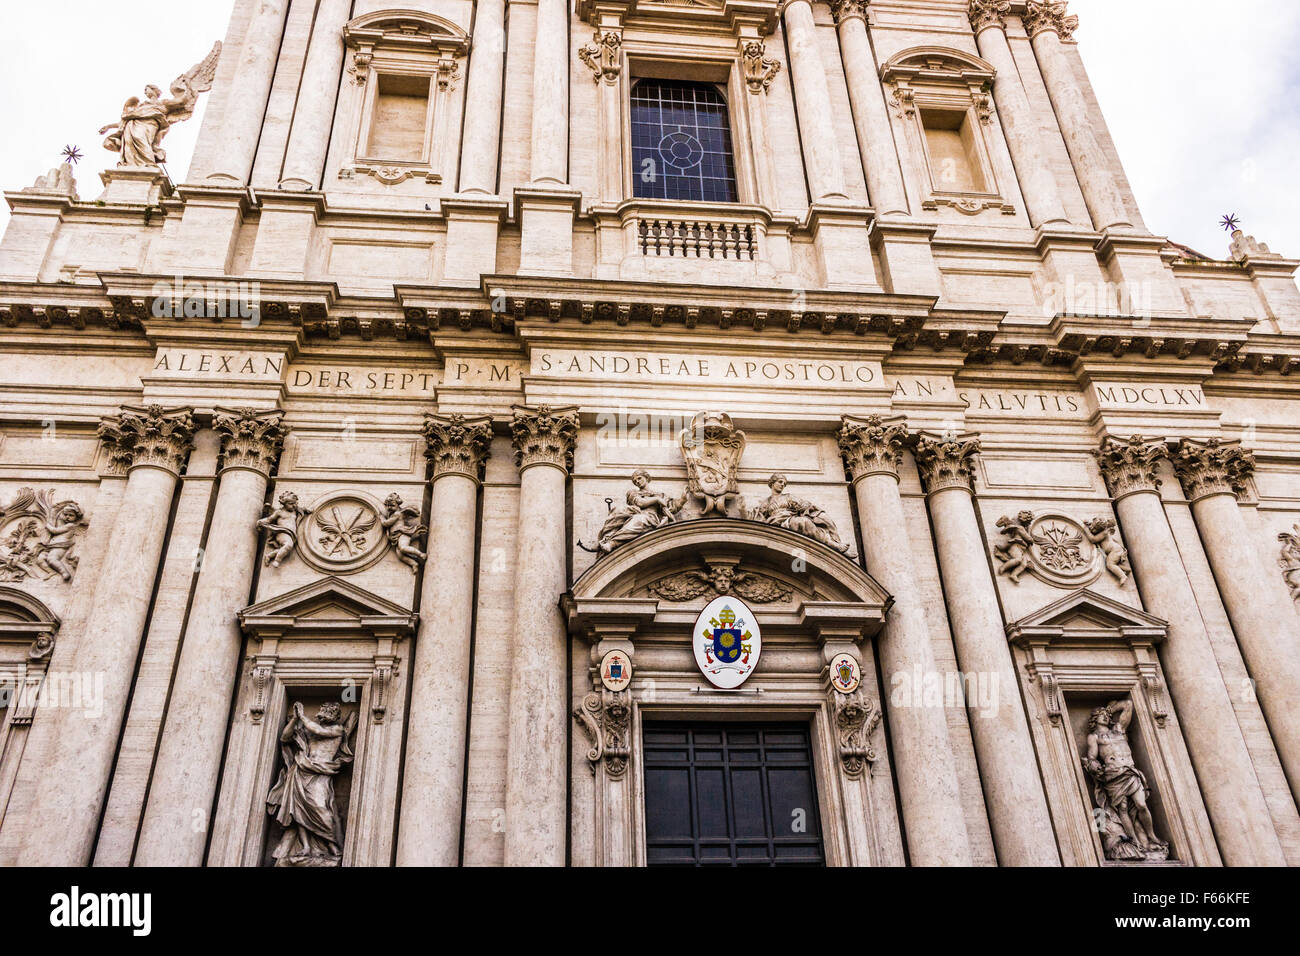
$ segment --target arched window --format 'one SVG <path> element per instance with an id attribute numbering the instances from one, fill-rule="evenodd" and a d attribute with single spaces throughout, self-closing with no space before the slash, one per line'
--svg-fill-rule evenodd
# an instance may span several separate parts
<path id="1" fill-rule="evenodd" d="M 635 192 L 636 198 L 704 201 L 718 203 L 737 202 L 737 187 L 730 120 L 726 98 L 713 84 L 674 80 L 644 79 L 637 82 L 631 92 L 631 123 Z"/>

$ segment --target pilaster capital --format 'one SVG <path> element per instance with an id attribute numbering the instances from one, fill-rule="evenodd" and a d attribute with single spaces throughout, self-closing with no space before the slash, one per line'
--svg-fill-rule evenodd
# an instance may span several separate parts
<path id="1" fill-rule="evenodd" d="M 1011 13 L 1011 5 L 1010 0 L 969 0 L 968 15 L 973 31 L 977 34 L 989 27 L 1005 28 L 1007 16 Z"/>
<path id="2" fill-rule="evenodd" d="M 241 469 L 254 471 L 269 477 L 279 459 L 289 429 L 283 422 L 284 412 L 277 409 L 261 411 L 250 408 L 236 409 L 214 408 L 213 429 L 221 436 L 223 459 L 222 470 Z"/>
<path id="3" fill-rule="evenodd" d="M 553 409 L 549 404 L 536 407 L 514 406 L 511 430 L 517 465 L 521 471 L 535 465 L 551 465 L 568 473 L 572 470 L 579 423 L 578 413 L 573 407 Z"/>
<path id="4" fill-rule="evenodd" d="M 871 475 L 884 474 L 897 479 L 902 450 L 908 436 L 905 420 L 900 417 L 887 419 L 877 414 L 859 420 L 848 416 L 843 417 L 837 440 L 850 480 L 855 483 Z"/>
<path id="5" fill-rule="evenodd" d="M 1072 40 L 1074 31 L 1079 27 L 1079 17 L 1069 14 L 1067 0 L 1028 0 L 1026 10 L 1022 17 L 1027 34 L 1032 38 L 1047 30 L 1056 32 L 1061 40 Z"/>
<path id="6" fill-rule="evenodd" d="M 746 83 L 751 93 L 758 94 L 767 92 L 782 68 L 780 61 L 766 55 L 766 48 L 763 39 L 745 39 L 741 46 L 741 60 Z"/>
<path id="7" fill-rule="evenodd" d="M 1183 440 L 1171 458 L 1189 503 L 1216 495 L 1227 494 L 1236 497 L 1245 492 L 1248 479 L 1254 474 L 1255 462 L 1253 455 L 1242 447 L 1240 442 L 1212 438 L 1206 441 Z"/>
<path id="8" fill-rule="evenodd" d="M 829 0 L 831 11 L 835 24 L 839 26 L 851 20 L 860 20 L 865 24 L 869 0 Z"/>
<path id="9" fill-rule="evenodd" d="M 129 433 L 122 428 L 119 416 L 102 419 L 97 431 L 103 451 L 101 471 L 102 477 L 123 478 L 127 475 L 132 462 L 134 443 Z"/>
<path id="10" fill-rule="evenodd" d="M 112 450 L 115 466 L 129 453 L 129 468 L 148 466 L 161 468 L 179 475 L 193 447 L 191 439 L 196 428 L 191 408 L 167 409 L 157 404 L 142 408 L 124 407 L 119 415 L 102 420 L 99 430 L 100 437 Z"/>
<path id="11" fill-rule="evenodd" d="M 1112 497 L 1117 500 L 1137 492 L 1157 492 L 1161 484 L 1157 471 L 1159 461 L 1168 457 L 1168 449 L 1164 442 L 1147 440 L 1138 434 L 1125 439 L 1106 438 L 1100 448 L 1093 452 Z"/>
<path id="12" fill-rule="evenodd" d="M 973 493 L 973 459 L 980 453 L 981 443 L 978 435 L 949 432 L 941 435 L 923 432 L 918 437 L 914 453 L 926 491 L 931 495 L 950 488 L 957 488 Z"/>
<path id="13" fill-rule="evenodd" d="M 493 432 L 491 419 L 486 417 L 472 418 L 457 413 L 449 415 L 426 415 L 423 433 L 426 443 L 426 456 L 433 465 L 433 481 L 447 475 L 462 475 L 477 482 L 489 457 Z"/>

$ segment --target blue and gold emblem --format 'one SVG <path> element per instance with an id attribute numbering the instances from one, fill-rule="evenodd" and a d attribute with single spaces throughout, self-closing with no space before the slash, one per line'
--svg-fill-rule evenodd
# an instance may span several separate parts
<path id="1" fill-rule="evenodd" d="M 700 669 L 714 686 L 725 688 L 737 687 L 746 680 L 757 664 L 760 648 L 759 629 L 751 611 L 743 602 L 733 596 L 724 596 L 714 600 L 700 613 L 696 626 L 695 655 Z"/>

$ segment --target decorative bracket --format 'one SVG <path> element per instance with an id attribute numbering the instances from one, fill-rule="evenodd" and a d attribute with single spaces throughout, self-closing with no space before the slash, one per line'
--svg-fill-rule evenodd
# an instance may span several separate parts
<path id="1" fill-rule="evenodd" d="M 626 773 L 630 754 L 631 698 L 628 691 L 601 690 L 587 695 L 580 706 L 573 711 L 574 717 L 580 722 L 592 744 L 587 756 L 594 774 L 602 760 L 609 777 L 617 779 Z"/>

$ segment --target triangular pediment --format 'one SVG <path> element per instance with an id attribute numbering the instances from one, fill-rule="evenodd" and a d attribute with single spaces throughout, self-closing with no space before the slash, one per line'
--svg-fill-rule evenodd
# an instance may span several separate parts
<path id="1" fill-rule="evenodd" d="M 406 622 L 413 629 L 416 617 L 410 610 L 340 578 L 331 576 L 250 606 L 240 613 L 241 622 L 248 628 L 327 626 L 333 629 L 343 626 L 367 627 L 384 620 L 400 626 Z"/>
<path id="2" fill-rule="evenodd" d="M 1168 624 L 1159 618 L 1088 589 L 1081 589 L 1062 599 L 1008 625 L 1008 631 L 1013 633 L 1033 629 L 1059 629 L 1065 631 L 1086 631 L 1135 629 L 1164 631 Z"/>

